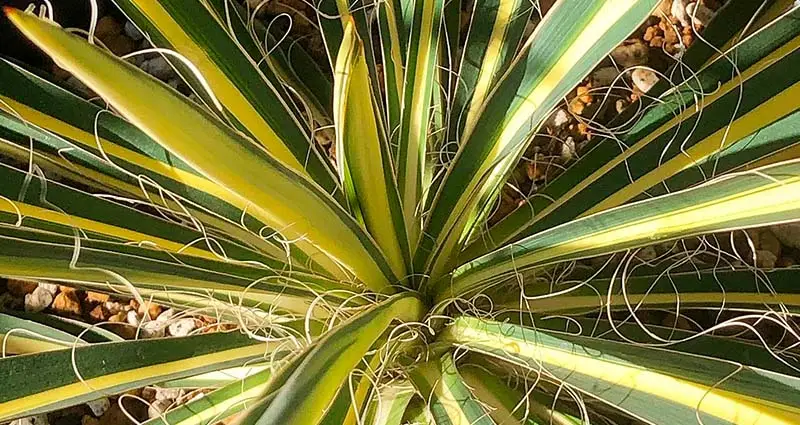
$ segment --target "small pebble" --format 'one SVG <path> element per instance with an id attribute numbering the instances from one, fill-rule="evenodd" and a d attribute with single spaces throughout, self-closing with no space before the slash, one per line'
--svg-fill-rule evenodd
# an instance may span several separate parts
<path id="1" fill-rule="evenodd" d="M 140 322 L 137 312 L 133 310 L 129 310 L 126 315 L 126 319 L 127 323 L 133 326 L 138 326 Z"/>
<path id="2" fill-rule="evenodd" d="M 175 336 L 187 336 L 196 328 L 196 324 L 194 318 L 184 318 L 180 319 L 169 325 L 169 331 L 170 335 Z"/>
<path id="3" fill-rule="evenodd" d="M 164 322 L 154 321 L 150 321 L 143 323 L 140 329 L 140 336 L 146 339 L 153 338 L 157 338 L 164 337 L 166 332 L 166 326 Z"/>
<path id="4" fill-rule="evenodd" d="M 707 26 L 708 24 L 714 16 L 714 11 L 710 9 L 700 2 L 694 2 L 686 5 L 686 13 L 692 20 L 695 25 Z"/>
<path id="5" fill-rule="evenodd" d="M 95 29 L 95 37 L 102 39 L 112 36 L 117 35 L 121 33 L 123 29 L 122 25 L 118 22 L 112 17 L 107 15 L 100 18 L 97 23 Z"/>
<path id="6" fill-rule="evenodd" d="M 772 226 L 770 228 L 773 233 L 783 245 L 800 250 L 800 223 L 787 223 L 789 224 L 784 224 Z"/>
<path id="7" fill-rule="evenodd" d="M 600 68 L 593 72 L 591 76 L 592 80 L 594 86 L 602 87 L 611 85 L 619 75 L 621 73 L 614 67 L 610 66 Z"/>
<path id="8" fill-rule="evenodd" d="M 100 303 L 104 303 L 108 301 L 109 299 L 109 295 L 107 294 L 99 293 L 97 292 L 87 291 L 86 296 L 86 300 L 89 302 Z"/>
<path id="9" fill-rule="evenodd" d="M 139 41 L 144 38 L 143 34 L 140 32 L 132 22 L 126 22 L 124 29 L 124 33 L 131 39 L 135 41 Z"/>
<path id="10" fill-rule="evenodd" d="M 562 146 L 561 158 L 565 160 L 570 160 L 575 156 L 575 152 L 576 148 L 575 143 L 573 137 L 569 136 L 563 141 Z"/>
<path id="11" fill-rule="evenodd" d="M 142 63 L 141 67 L 144 71 L 161 80 L 168 80 L 174 75 L 174 71 L 168 61 L 163 56 L 157 56 Z"/>
<path id="12" fill-rule="evenodd" d="M 86 403 L 96 417 L 102 416 L 110 407 L 110 402 L 108 398 L 103 398 L 95 400 Z"/>
<path id="13" fill-rule="evenodd" d="M 169 308 L 161 313 L 156 319 L 156 321 L 165 322 L 171 320 L 175 313 L 175 309 Z"/>
<path id="14" fill-rule="evenodd" d="M 53 301 L 55 295 L 39 286 L 32 293 L 25 295 L 24 306 L 26 312 L 40 312 L 47 308 Z"/>
<path id="15" fill-rule="evenodd" d="M 49 292 L 53 295 L 57 294 L 59 290 L 59 285 L 50 283 L 43 282 L 39 282 L 39 287 Z"/>
<path id="16" fill-rule="evenodd" d="M 84 415 L 81 419 L 81 425 L 100 425 L 100 423 L 99 419 L 89 415 Z"/>
<path id="17" fill-rule="evenodd" d="M 765 250 L 757 250 L 756 253 L 756 263 L 758 267 L 771 269 L 775 267 L 778 259 L 773 253 Z"/>
<path id="18" fill-rule="evenodd" d="M 678 20 L 685 27 L 690 25 L 689 18 L 686 12 L 687 4 L 687 0 L 673 0 L 672 4 L 671 11 L 672 16 Z"/>
<path id="19" fill-rule="evenodd" d="M 642 260 L 647 262 L 655 260 L 658 256 L 656 251 L 653 246 L 648 246 L 641 249 L 636 253 L 636 257 Z"/>
<path id="20" fill-rule="evenodd" d="M 19 419 L 13 421 L 8 425 L 50 425 L 46 414 L 41 414 L 33 416 Z"/>
<path id="21" fill-rule="evenodd" d="M 647 93 L 659 80 L 658 76 L 652 71 L 648 69 L 640 68 L 634 69 L 631 75 L 634 85 L 640 90 L 644 93 Z"/>
<path id="22" fill-rule="evenodd" d="M 1 294 L 0 295 L 0 309 L 9 308 L 11 308 L 12 304 L 19 299 L 15 299 L 10 293 L 3 293 Z"/>
<path id="23" fill-rule="evenodd" d="M 171 406 L 172 402 L 169 400 L 155 400 L 148 408 L 148 416 L 150 419 L 157 418 L 163 413 Z"/>
<path id="24" fill-rule="evenodd" d="M 614 60 L 621 66 L 625 68 L 636 66 L 644 65 L 648 62 L 649 56 L 649 47 L 642 40 L 630 40 L 612 50 L 611 55 Z"/>
<path id="25" fill-rule="evenodd" d="M 183 394 L 183 390 L 179 388 L 162 388 L 154 387 L 155 391 L 155 400 L 162 400 L 173 401 L 179 399 Z"/>
<path id="26" fill-rule="evenodd" d="M 67 315 L 67 314 L 76 315 L 76 316 L 82 313 L 80 300 L 78 298 L 75 291 L 62 291 L 55 296 L 52 304 L 52 308 L 56 313 Z"/>
<path id="27" fill-rule="evenodd" d="M 557 127 L 561 127 L 569 122 L 569 114 L 563 109 L 558 109 L 554 115 L 553 120 L 553 125 Z"/>
<path id="28" fill-rule="evenodd" d="M 7 284 L 8 292 L 17 297 L 23 297 L 28 294 L 32 293 L 37 287 L 38 283 L 34 281 L 13 279 L 8 279 Z"/>

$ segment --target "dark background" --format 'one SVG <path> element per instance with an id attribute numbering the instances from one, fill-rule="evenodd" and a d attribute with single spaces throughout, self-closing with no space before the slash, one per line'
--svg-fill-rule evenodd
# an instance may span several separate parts
<path id="1" fill-rule="evenodd" d="M 44 55 L 30 42 L 19 33 L 2 13 L 0 13 L 0 56 L 12 58 L 31 66 L 49 70 L 52 62 Z M 76 27 L 88 30 L 89 22 L 91 15 L 91 8 L 89 0 L 49 0 L 53 6 L 55 21 L 64 27 Z M 99 17 L 109 14 L 122 20 L 123 16 L 114 5 L 112 1 L 106 0 L 97 0 L 99 8 Z M 23 10 L 30 4 L 36 4 L 38 14 L 38 5 L 44 4 L 40 1 L 26 0 L 0 0 L 0 6 L 11 6 Z"/>

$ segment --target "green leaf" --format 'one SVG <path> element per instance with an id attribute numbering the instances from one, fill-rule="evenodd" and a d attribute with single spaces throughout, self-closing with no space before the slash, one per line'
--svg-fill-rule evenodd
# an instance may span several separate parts
<path id="1" fill-rule="evenodd" d="M 79 346 L 86 345 L 85 341 L 71 334 L 33 321 L 0 312 L 0 340 L 2 344 L 0 348 L 0 356 L 4 357 L 10 354 L 24 354 L 63 349 L 74 345 Z"/>
<path id="2" fill-rule="evenodd" d="M 730 229 L 754 227 L 800 219 L 800 162 L 791 162 L 763 168 L 742 174 L 719 178 L 699 187 L 613 209 L 567 223 L 532 236 L 483 256 L 456 269 L 450 278 L 441 280 L 437 288 L 439 299 L 463 295 L 496 283 L 519 270 L 599 255 L 649 245 L 657 242 Z"/>
<path id="3" fill-rule="evenodd" d="M 7 15 L 17 27 L 55 58 L 61 66 L 73 72 L 94 90 L 102 95 L 126 117 L 159 143 L 229 190 L 252 203 L 252 212 L 301 246 L 312 245 L 323 249 L 355 274 L 366 285 L 377 290 L 384 290 L 395 278 L 373 241 L 343 209 L 323 189 L 285 165 L 266 151 L 214 118 L 180 95 L 140 71 L 108 54 L 29 14 L 11 12 Z M 199 141 L 205 141 L 203 150 L 196 147 Z M 323 228 L 312 223 L 328 223 Z M 131 95 L 148 93 L 146 97 Z"/>
<path id="4" fill-rule="evenodd" d="M 416 367 L 408 373 L 410 379 L 423 398 L 428 401 L 431 415 L 436 425 L 457 425 L 462 424 L 485 425 L 492 425 L 496 423 L 472 394 L 457 370 L 452 354 L 448 352 L 439 359 L 433 359 Z"/>
<path id="5" fill-rule="evenodd" d="M 496 423 L 507 424 L 546 425 L 580 425 L 583 421 L 572 416 L 556 411 L 542 403 L 538 394 L 533 394 L 533 388 L 526 392 L 521 392 L 508 386 L 501 378 L 477 366 L 462 368 L 461 373 L 465 381 L 479 399 L 490 406 L 490 414 Z"/>
<path id="6" fill-rule="evenodd" d="M 795 68 L 800 60 L 800 29 L 796 24 L 800 10 L 795 10 L 739 43 L 727 54 L 711 63 L 649 110 L 621 140 L 611 138 L 591 149 L 567 170 L 544 188 L 540 195 L 502 220 L 470 247 L 464 258 L 478 254 L 483 246 L 490 250 L 573 219 L 622 204 L 669 177 L 696 164 L 713 158 L 716 153 L 788 115 L 800 107 L 796 93 L 800 90 L 797 76 L 786 70 Z M 695 104 L 696 96 L 702 100 Z"/>
<path id="7" fill-rule="evenodd" d="M 705 424 L 751 424 L 755 423 L 792 424 L 800 418 L 799 397 L 800 378 L 770 372 L 737 363 L 662 349 L 526 328 L 515 325 L 472 318 L 460 318 L 439 338 L 464 349 L 474 351 L 522 366 L 533 373 L 556 379 L 585 394 L 610 404 L 647 422 L 657 424 L 694 423 L 699 419 Z"/>
<path id="8" fill-rule="evenodd" d="M 423 305 L 414 295 L 404 294 L 387 299 L 332 330 L 326 334 L 293 364 L 279 372 L 265 392 L 275 392 L 274 398 L 264 407 L 260 407 L 249 413 L 243 424 L 314 424 L 321 419 L 327 406 L 335 398 L 340 386 L 344 383 L 351 370 L 356 367 L 366 353 L 384 332 L 393 320 L 410 321 L 419 320 L 423 313 Z"/>
<path id="9" fill-rule="evenodd" d="M 746 269 L 675 272 L 666 270 L 659 274 L 627 275 L 629 270 L 621 270 L 611 278 L 593 279 L 574 284 L 560 285 L 550 288 L 542 284 L 524 285 L 524 294 L 517 289 L 503 288 L 492 293 L 496 306 L 506 308 L 540 313 L 565 314 L 580 313 L 599 309 L 610 311 L 667 308 L 715 308 L 768 309 L 782 306 L 791 311 L 800 310 L 800 289 L 794 283 L 794 271 L 790 269 L 779 269 L 760 271 Z"/>
<path id="10" fill-rule="evenodd" d="M 130 285 L 134 286 L 141 295 L 153 295 L 160 299 L 179 299 L 193 293 L 195 298 L 216 299 L 233 303 L 240 302 L 246 307 L 276 308 L 278 312 L 304 315 L 322 293 L 322 300 L 331 296 L 341 302 L 353 293 L 345 287 L 311 275 L 295 275 L 165 252 L 125 244 L 76 238 L 71 228 L 63 234 L 0 225 L 0 275 L 33 279 L 48 279 L 72 282 L 103 290 L 115 290 L 130 294 Z M 327 315 L 322 305 L 311 314 Z M 178 290 L 174 295 L 170 290 Z"/>
<path id="11" fill-rule="evenodd" d="M 269 150 L 272 155 L 295 171 L 306 171 L 327 191 L 334 191 L 337 186 L 330 166 L 315 148 L 311 136 L 287 103 L 288 98 L 276 78 L 267 78 L 252 59 L 229 33 L 222 18 L 211 6 L 195 0 L 191 5 L 179 1 L 125 0 L 118 3 L 125 12 L 142 26 L 152 28 L 175 50 L 191 62 L 202 73 L 220 104 L 224 106 L 226 114 L 236 127 L 241 129 Z"/>
<path id="12" fill-rule="evenodd" d="M 656 347 L 661 346 L 673 351 L 694 354 L 744 364 L 780 374 L 796 376 L 800 360 L 797 352 L 790 350 L 770 350 L 757 340 L 751 342 L 737 338 L 712 334 L 705 331 L 680 329 L 673 327 L 648 324 L 642 326 L 630 317 L 612 322 L 604 319 L 590 319 L 579 317 L 550 316 L 546 317 L 528 315 L 509 314 L 500 316 L 529 327 L 534 327 L 541 330 L 561 332 L 613 341 L 644 344 Z M 730 331 L 741 332 L 747 329 L 744 325 L 756 315 L 751 314 L 743 317 L 735 318 L 720 324 L 720 328 L 725 327 Z"/>
<path id="13" fill-rule="evenodd" d="M 9 83 L 0 86 L 0 109 L 7 109 L 10 113 L 0 112 L 0 137 L 14 144 L 0 144 L 4 148 L 17 148 L 11 154 L 25 162 L 29 160 L 31 143 L 36 154 L 35 163 L 58 175 L 76 176 L 90 187 L 128 197 L 180 215 L 187 214 L 212 228 L 206 230 L 219 237 L 215 229 L 277 259 L 286 259 L 286 248 L 264 240 L 258 233 L 270 234 L 272 230 L 248 213 L 247 202 L 202 176 L 183 161 L 170 153 L 134 126 L 115 115 L 105 112 L 100 108 L 5 60 L 0 60 L 0 79 Z M 305 265 L 309 260 L 290 245 L 291 256 L 297 263 Z"/>
<path id="14" fill-rule="evenodd" d="M 403 208 L 410 244 L 415 245 L 418 237 L 421 218 L 423 178 L 431 113 L 432 96 L 436 86 L 439 35 L 444 4 L 444 0 L 421 0 L 414 6 L 412 22 L 408 28 L 409 35 L 405 66 L 402 102 L 402 115 L 398 138 L 399 144 L 397 159 L 397 182 Z"/>
<path id="15" fill-rule="evenodd" d="M 105 343 L 35 354 L 0 359 L 0 371 L 4 384 L 0 391 L 0 420 L 8 420 L 16 417 L 32 415 L 86 402 L 110 393 L 114 394 L 163 381 L 236 366 L 261 357 L 280 346 L 280 342 L 268 343 L 257 342 L 239 333 L 215 333 L 177 339 L 173 338 Z"/>
<path id="16" fill-rule="evenodd" d="M 374 106 L 364 49 L 353 23 L 349 22 L 346 26 L 343 41 L 336 64 L 335 87 L 336 87 L 334 121 L 336 125 L 336 150 L 339 173 L 351 208 L 365 225 L 388 259 L 396 276 L 406 276 L 406 265 L 410 260 L 404 221 L 394 176 L 391 154 L 382 127 L 377 118 L 378 110 Z"/>
<path id="17" fill-rule="evenodd" d="M 186 425 L 213 424 L 245 409 L 247 405 L 264 396 L 264 392 L 268 386 L 268 381 L 272 373 L 271 369 L 267 369 L 254 374 L 243 379 L 234 381 L 214 391 L 167 412 L 160 417 L 151 419 L 144 424 L 149 425 Z"/>
<path id="18" fill-rule="evenodd" d="M 467 36 L 458 67 L 458 80 L 451 112 L 450 131 L 450 140 L 455 141 L 457 145 L 461 135 L 465 129 L 471 129 L 480 116 L 483 104 L 489 96 L 491 90 L 513 60 L 521 43 L 526 25 L 533 9 L 532 3 L 522 0 L 490 0 L 482 2 L 474 2 L 467 31 Z"/>
<path id="19" fill-rule="evenodd" d="M 483 206 L 478 201 L 494 193 L 524 150 L 531 133 L 536 130 L 552 108 L 612 49 L 639 25 L 657 4 L 656 0 L 619 1 L 580 0 L 556 3 L 525 44 L 521 53 L 510 67 L 479 111 L 479 117 L 472 128 L 466 129 L 459 151 L 435 196 L 415 260 L 417 268 L 428 271 L 434 280 L 450 270 L 465 235 L 472 227 Z"/>
<path id="20" fill-rule="evenodd" d="M 412 398 L 415 393 L 413 387 L 406 383 L 394 383 L 381 387 L 370 401 L 369 409 L 365 423 L 369 425 L 401 425 L 403 417 Z"/>

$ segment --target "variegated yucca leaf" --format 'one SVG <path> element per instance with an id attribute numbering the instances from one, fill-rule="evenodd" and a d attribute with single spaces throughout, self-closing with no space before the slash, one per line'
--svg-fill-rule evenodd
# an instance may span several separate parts
<path id="1" fill-rule="evenodd" d="M 657 21 L 666 3 L 656 0 L 414 0 L 281 2 L 302 25 L 287 29 L 261 17 L 274 3 L 232 0 L 115 0 L 116 5 L 156 50 L 143 53 L 162 56 L 194 95 L 191 99 L 91 41 L 64 30 L 47 16 L 3 8 L 14 27 L 98 96 L 87 101 L 13 59 L 0 58 L 0 277 L 41 281 L 168 306 L 183 315 L 215 316 L 217 330 L 180 337 L 146 338 L 153 326 L 167 327 L 170 319 L 143 318 L 130 341 L 113 332 L 129 324 L 93 324 L 52 314 L 5 308 L 22 302 L 0 293 L 0 423 L 148 387 L 213 389 L 148 419 L 146 425 L 211 425 L 224 419 L 240 425 L 514 425 L 643 424 L 788 425 L 800 423 L 800 335 L 796 322 L 800 301 L 791 235 L 800 220 L 800 8 L 791 0 L 729 0 L 691 29 L 693 42 L 650 90 L 608 122 L 592 123 L 592 137 L 572 162 L 504 217 L 494 213 L 503 188 L 550 115 L 618 45 Z M 765 226 L 774 226 L 784 244 L 768 251 Z M 630 70 L 621 70 L 619 81 L 630 81 Z"/>

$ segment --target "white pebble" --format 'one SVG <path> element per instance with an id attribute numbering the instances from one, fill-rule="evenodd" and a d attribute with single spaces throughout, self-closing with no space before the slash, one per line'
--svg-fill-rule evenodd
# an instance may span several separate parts
<path id="1" fill-rule="evenodd" d="M 687 3 L 686 0 L 673 0 L 671 11 L 672 16 L 679 20 L 681 24 L 685 27 L 690 26 L 689 17 L 686 12 Z"/>
<path id="2" fill-rule="evenodd" d="M 166 322 L 170 320 L 171 320 L 175 313 L 175 311 L 172 307 L 168 309 L 163 311 L 156 319 L 156 321 L 161 322 Z"/>
<path id="3" fill-rule="evenodd" d="M 142 324 L 140 328 L 140 336 L 146 339 L 153 338 L 157 338 L 164 337 L 166 332 L 166 324 L 162 322 L 154 321 L 149 321 Z"/>
<path id="4" fill-rule="evenodd" d="M 149 406 L 148 411 L 148 417 L 151 419 L 160 417 L 160 414 L 164 413 L 171 406 L 172 402 L 168 400 L 156 400 Z"/>
<path id="5" fill-rule="evenodd" d="M 638 68 L 633 71 L 631 75 L 633 82 L 643 93 L 647 93 L 659 80 L 658 76 L 652 71 L 648 69 Z"/>
<path id="6" fill-rule="evenodd" d="M 110 402 L 108 398 L 103 398 L 91 401 L 86 403 L 91 410 L 95 417 L 99 417 L 103 415 L 110 407 Z"/>
<path id="7" fill-rule="evenodd" d="M 179 388 L 155 388 L 156 391 L 155 396 L 155 400 L 160 400 L 173 401 L 179 398 L 183 395 L 183 390 Z"/>
<path id="8" fill-rule="evenodd" d="M 686 11 L 687 15 L 691 18 L 694 24 L 698 24 L 706 27 L 714 16 L 714 11 L 704 5 L 703 3 L 693 2 L 686 6 Z"/>
<path id="9" fill-rule="evenodd" d="M 554 115 L 553 122 L 553 123 L 556 127 L 560 127 L 568 123 L 569 119 L 569 116 L 567 112 L 563 109 L 558 109 Z"/>
<path id="10" fill-rule="evenodd" d="M 136 27 L 132 22 L 126 22 L 124 29 L 124 33 L 130 38 L 135 41 L 143 40 L 143 35 Z"/>
<path id="11" fill-rule="evenodd" d="M 191 318 L 184 318 L 180 319 L 169 325 L 169 333 L 173 336 L 186 336 L 190 334 L 196 327 L 195 320 Z"/>
<path id="12" fill-rule="evenodd" d="M 40 312 L 47 308 L 54 300 L 54 294 L 39 286 L 31 293 L 25 295 L 24 304 L 24 308 L 26 312 Z"/>
<path id="13" fill-rule="evenodd" d="M 561 155 L 562 159 L 568 160 L 573 158 L 575 156 L 576 150 L 574 139 L 570 135 L 562 144 L 562 150 Z"/>
<path id="14" fill-rule="evenodd" d="M 51 293 L 52 295 L 56 295 L 59 291 L 59 286 L 56 284 L 48 283 L 44 282 L 40 282 L 39 281 L 38 286 L 39 287 L 46 291 Z"/>
<path id="15" fill-rule="evenodd" d="M 127 312 L 126 319 L 127 323 L 133 326 L 138 326 L 140 322 L 137 311 L 131 310 Z"/>

